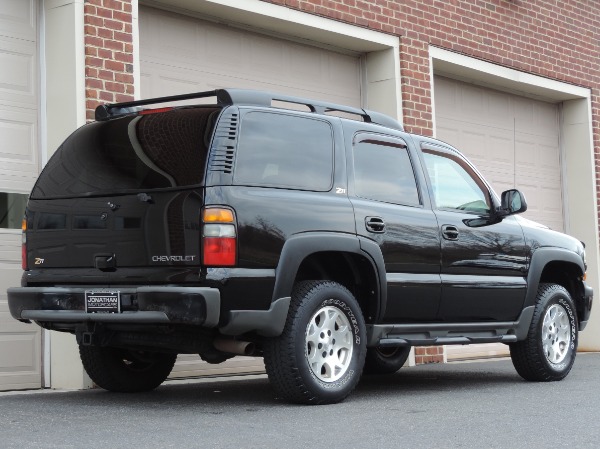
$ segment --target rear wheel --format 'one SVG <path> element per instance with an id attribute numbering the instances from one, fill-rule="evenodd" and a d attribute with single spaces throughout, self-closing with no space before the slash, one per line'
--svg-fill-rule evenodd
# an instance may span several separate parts
<path id="1" fill-rule="evenodd" d="M 360 378 L 364 362 L 366 347 L 366 334 L 364 321 L 360 308 L 352 294 L 344 287 L 334 282 L 324 281 L 308 281 L 299 283 L 294 290 L 288 316 L 282 335 L 268 340 L 265 344 L 264 351 L 265 365 L 271 384 L 278 395 L 293 402 L 311 404 L 322 404 L 340 402 L 354 389 Z"/>
<path id="2" fill-rule="evenodd" d="M 575 308 L 569 293 L 564 287 L 554 284 L 541 284 L 538 290 L 534 315 L 526 339 L 510 345 L 511 358 L 516 370 L 524 379 L 532 381 L 554 381 L 563 379 L 570 371 L 575 360 L 578 341 L 578 325 Z"/>
<path id="3" fill-rule="evenodd" d="M 379 375 L 392 374 L 398 371 L 405 363 L 410 353 L 411 347 L 374 347 L 369 349 L 368 347 L 363 373 L 367 375 Z"/>
<path id="4" fill-rule="evenodd" d="M 178 355 L 174 354 L 156 353 L 141 351 L 134 351 L 109 347 L 87 346 L 80 346 L 79 347 L 81 360 L 86 371 L 95 384 L 104 389 L 116 392 L 136 392 L 149 391 L 158 387 L 169 376 Z"/>

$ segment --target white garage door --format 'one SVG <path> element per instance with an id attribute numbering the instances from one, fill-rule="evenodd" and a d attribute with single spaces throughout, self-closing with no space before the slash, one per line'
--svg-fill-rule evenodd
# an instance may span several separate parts
<path id="1" fill-rule="evenodd" d="M 511 188 L 517 188 L 524 192 L 528 202 L 528 210 L 523 216 L 560 231 L 564 231 L 559 134 L 558 105 L 506 93 L 442 77 L 435 76 L 435 103 L 436 137 L 451 144 L 466 154 L 482 173 L 498 193 Z M 508 355 L 508 347 L 500 344 L 489 345 L 447 346 L 448 359 Z"/>
<path id="2" fill-rule="evenodd" d="M 38 160 L 38 102 L 37 5 L 36 0 L 2 0 L 0 8 L 0 390 L 36 388 L 41 387 L 41 333 L 38 326 L 19 323 L 10 316 L 7 304 L 6 287 L 20 285 L 21 269 L 21 245 L 20 226 L 26 198 L 39 171 Z"/>
<path id="3" fill-rule="evenodd" d="M 498 193 L 511 188 L 518 188 L 526 195 L 529 209 L 524 216 L 559 231 L 564 231 L 559 134 L 558 105 L 534 100 L 441 77 L 435 77 L 435 100 L 436 136 L 458 148 L 469 157 Z"/>
<path id="4" fill-rule="evenodd" d="M 179 94 L 230 87 L 259 89 L 324 100 L 351 106 L 361 107 L 360 80 L 360 58 L 274 37 L 149 8 L 140 8 L 140 49 L 142 98 Z M 264 369 L 262 359 L 240 357 L 220 365 L 209 365 L 201 362 L 197 356 L 180 356 L 171 377 L 251 372 Z"/>

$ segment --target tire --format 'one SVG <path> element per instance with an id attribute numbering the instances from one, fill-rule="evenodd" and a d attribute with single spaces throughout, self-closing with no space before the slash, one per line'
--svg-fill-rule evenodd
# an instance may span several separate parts
<path id="1" fill-rule="evenodd" d="M 271 384 L 278 396 L 295 403 L 312 404 L 328 404 L 340 402 L 352 392 L 360 379 L 366 354 L 366 328 L 360 307 L 351 293 L 344 287 L 337 283 L 328 281 L 305 281 L 296 285 L 292 294 L 290 308 L 283 332 L 279 337 L 268 339 L 264 346 L 264 355 L 266 370 Z"/>
<path id="2" fill-rule="evenodd" d="M 368 375 L 383 375 L 392 374 L 396 372 L 404 365 L 410 354 L 411 347 L 374 347 L 372 348 L 368 348 L 366 356 L 363 374 Z"/>
<path id="3" fill-rule="evenodd" d="M 563 379 L 570 371 L 575 360 L 578 342 L 578 324 L 575 307 L 569 293 L 564 287 L 554 284 L 540 284 L 537 294 L 535 310 L 526 340 L 510 344 L 510 352 L 513 365 L 520 376 L 529 381 L 557 381 Z"/>
<path id="4" fill-rule="evenodd" d="M 86 371 L 95 384 L 103 389 L 115 392 L 140 392 L 154 390 L 168 377 L 176 360 L 177 354 L 151 353 L 140 351 L 131 351 L 117 348 L 79 345 L 79 349 L 81 360 Z"/>

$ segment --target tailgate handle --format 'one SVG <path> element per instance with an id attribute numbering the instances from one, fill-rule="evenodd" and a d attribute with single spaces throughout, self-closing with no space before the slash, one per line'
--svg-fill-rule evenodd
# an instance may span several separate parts
<path id="1" fill-rule="evenodd" d="M 102 271 L 116 271 L 116 256 L 113 254 L 96 254 L 94 257 L 95 267 Z"/>

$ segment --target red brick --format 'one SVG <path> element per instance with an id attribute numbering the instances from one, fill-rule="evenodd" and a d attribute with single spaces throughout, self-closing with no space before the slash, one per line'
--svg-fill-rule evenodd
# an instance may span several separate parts
<path id="1" fill-rule="evenodd" d="M 86 66 L 98 67 L 102 67 L 104 62 L 102 59 L 97 58 L 89 56 L 87 56 L 85 60 Z"/>
<path id="2" fill-rule="evenodd" d="M 123 2 L 122 1 L 114 0 L 102 0 L 102 5 L 107 8 L 115 10 L 122 10 L 123 6 Z"/>
<path id="3" fill-rule="evenodd" d="M 110 9 L 98 7 L 97 10 L 97 16 L 102 18 L 105 19 L 112 19 L 113 15 L 113 11 Z"/>
<path id="4" fill-rule="evenodd" d="M 103 38 L 106 39 L 110 39 L 112 40 L 114 36 L 114 32 L 115 31 L 104 28 L 99 28 L 98 31 L 98 36 Z"/>
<path id="5" fill-rule="evenodd" d="M 123 94 L 116 94 L 115 97 L 115 101 L 118 102 L 126 102 L 133 101 L 134 99 L 133 95 Z"/>
<path id="6" fill-rule="evenodd" d="M 108 102 L 114 102 L 114 94 L 111 92 L 104 91 L 100 91 L 99 94 L 100 101 L 101 100 Z"/>
<path id="7" fill-rule="evenodd" d="M 108 49 L 120 51 L 123 51 L 124 47 L 124 43 L 117 41 L 108 39 L 104 39 L 104 47 Z"/>
<path id="8" fill-rule="evenodd" d="M 101 80 L 92 78 L 87 78 L 86 81 L 86 86 L 87 88 L 96 89 L 102 89 L 103 87 L 103 83 Z"/>
<path id="9" fill-rule="evenodd" d="M 121 62 L 110 60 L 105 60 L 104 63 L 104 68 L 110 70 L 120 72 L 124 72 L 125 70 L 125 64 Z"/>
<path id="10" fill-rule="evenodd" d="M 108 19 L 104 19 L 104 27 L 111 30 L 118 31 L 124 30 L 123 29 L 124 25 L 122 22 L 115 20 Z"/>
<path id="11" fill-rule="evenodd" d="M 114 52 L 114 58 L 115 60 L 127 63 L 133 63 L 133 54 L 129 53 Z"/>
<path id="12" fill-rule="evenodd" d="M 104 80 L 109 81 L 113 81 L 115 78 L 115 74 L 113 71 L 109 70 L 100 70 L 98 73 L 98 78 Z"/>
<path id="13" fill-rule="evenodd" d="M 113 18 L 114 20 L 118 20 L 126 24 L 130 24 L 132 21 L 132 16 L 130 13 L 118 12 L 114 12 L 113 14 Z"/>
<path id="14" fill-rule="evenodd" d="M 94 15 L 86 15 L 85 18 L 85 24 L 87 24 L 97 26 L 102 26 L 103 24 L 103 19 Z"/>
<path id="15" fill-rule="evenodd" d="M 108 91 L 115 93 L 124 93 L 125 91 L 125 85 L 121 83 L 111 82 L 108 81 L 104 83 L 105 85 L 105 89 Z"/>
<path id="16" fill-rule="evenodd" d="M 128 43 L 132 43 L 133 39 L 131 34 L 130 33 L 126 33 L 115 31 L 114 34 L 114 39 L 123 42 Z"/>

